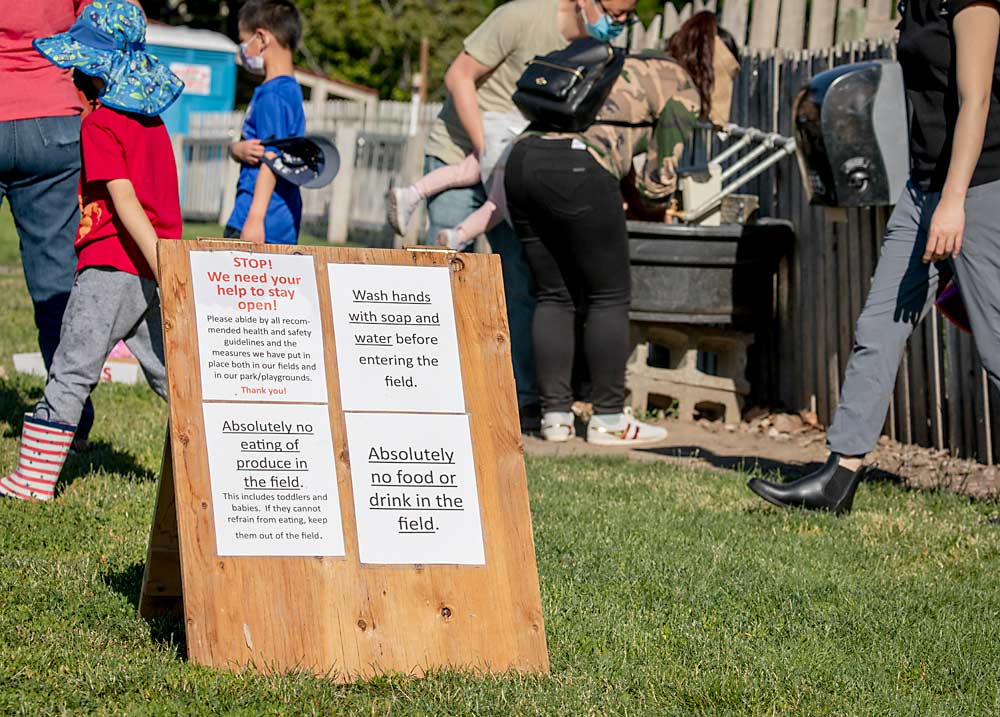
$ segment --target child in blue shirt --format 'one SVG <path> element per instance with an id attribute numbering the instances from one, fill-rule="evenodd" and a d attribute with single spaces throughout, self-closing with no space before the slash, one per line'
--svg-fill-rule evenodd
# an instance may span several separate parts
<path id="1" fill-rule="evenodd" d="M 258 243 L 297 244 L 302 212 L 302 202 L 299 187 L 279 178 L 260 160 L 269 149 L 268 140 L 305 135 L 305 121 L 301 89 L 294 77 L 292 54 L 302 36 L 301 18 L 295 6 L 287 0 L 250 0 L 240 9 L 238 21 L 241 60 L 246 70 L 264 76 L 265 80 L 254 92 L 242 129 L 243 139 L 231 145 L 231 156 L 242 163 L 234 208 L 223 236 Z"/>

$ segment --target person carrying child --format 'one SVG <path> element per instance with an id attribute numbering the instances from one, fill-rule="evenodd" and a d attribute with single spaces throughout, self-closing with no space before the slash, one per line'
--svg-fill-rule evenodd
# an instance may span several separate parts
<path id="1" fill-rule="evenodd" d="M 62 323 L 60 341 L 53 358 L 43 397 L 24 419 L 17 469 L 0 478 L 0 496 L 29 500 L 51 500 L 87 398 L 99 382 L 105 358 L 120 339 L 124 341 L 140 363 L 149 384 L 157 394 L 166 399 L 166 382 L 157 278 L 156 240 L 180 238 L 182 228 L 176 168 L 170 139 L 159 115 L 180 96 L 184 84 L 159 60 L 145 51 L 145 19 L 141 8 L 124 0 L 104 0 L 87 5 L 69 31 L 33 41 L 34 48 L 53 64 L 74 70 L 74 80 L 96 108 L 82 121 L 80 199 L 82 218 L 76 235 L 77 271 Z"/>
<path id="2" fill-rule="evenodd" d="M 696 14 L 668 39 L 666 52 L 683 67 L 697 85 L 703 107 L 709 109 L 702 119 L 711 122 L 721 129 L 727 123 L 732 99 L 732 80 L 739 68 L 738 49 L 732 36 L 718 25 L 713 12 L 703 11 Z M 507 161 L 518 135 L 529 123 L 519 115 L 520 122 L 493 117 L 484 112 L 484 136 L 486 141 L 483 161 L 479 165 L 488 194 L 485 203 L 452 228 L 439 229 L 434 243 L 459 251 L 466 249 L 477 236 L 492 229 L 503 221 L 513 225 L 507 207 L 504 179 Z M 437 182 L 457 175 L 445 175 L 446 167 L 427 174 L 413 186 L 421 187 L 422 197 L 435 192 Z M 624 179 L 623 189 L 632 188 L 632 183 Z"/>
<path id="3" fill-rule="evenodd" d="M 264 76 L 264 82 L 255 89 L 242 129 L 242 138 L 230 147 L 231 156 L 241 164 L 234 207 L 224 231 L 225 238 L 237 238 L 255 243 L 296 244 L 301 224 L 302 202 L 299 187 L 290 182 L 278 179 L 269 167 L 260 161 L 266 152 L 276 151 L 267 141 L 305 135 L 305 119 L 301 89 L 294 77 L 293 53 L 302 37 L 301 17 L 294 4 L 286 0 L 250 0 L 239 10 L 238 23 L 241 63 L 251 73 Z"/>

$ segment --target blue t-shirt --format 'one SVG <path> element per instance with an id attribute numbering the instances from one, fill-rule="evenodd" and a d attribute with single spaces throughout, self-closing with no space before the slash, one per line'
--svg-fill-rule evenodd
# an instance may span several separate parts
<path id="1" fill-rule="evenodd" d="M 272 150 L 267 141 L 306 134 L 301 88 L 292 76 L 279 76 L 263 83 L 255 89 L 241 132 L 245 139 L 259 139 L 267 150 Z M 302 202 L 299 187 L 278 177 L 265 217 L 265 241 L 270 244 L 297 244 L 302 212 Z M 234 208 L 226 225 L 242 230 L 251 206 L 259 167 L 243 164 L 240 171 Z"/>

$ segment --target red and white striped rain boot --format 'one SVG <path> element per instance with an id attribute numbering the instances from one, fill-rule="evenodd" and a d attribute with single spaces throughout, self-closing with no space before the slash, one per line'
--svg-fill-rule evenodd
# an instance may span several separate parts
<path id="1" fill-rule="evenodd" d="M 31 501 L 47 501 L 53 498 L 57 480 L 71 446 L 76 426 L 37 419 L 31 414 L 25 414 L 23 424 L 18 466 L 12 473 L 0 478 L 0 495 Z"/>

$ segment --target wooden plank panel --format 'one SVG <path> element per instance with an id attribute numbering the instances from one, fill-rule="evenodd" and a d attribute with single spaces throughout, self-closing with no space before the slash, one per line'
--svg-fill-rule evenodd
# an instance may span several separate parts
<path id="1" fill-rule="evenodd" d="M 680 26 L 677 9 L 672 3 L 666 3 L 662 15 L 662 32 L 664 38 L 669 38 Z"/>
<path id="2" fill-rule="evenodd" d="M 836 263 L 837 300 L 836 307 L 838 374 L 838 386 L 842 385 L 842 381 L 849 358 L 853 333 L 853 327 L 850 286 L 855 283 L 851 273 L 851 257 L 858 255 L 860 236 L 857 220 L 858 210 L 850 210 L 848 217 L 848 222 L 841 225 L 835 246 Z"/>
<path id="3" fill-rule="evenodd" d="M 954 407 L 955 413 L 952 427 L 953 433 L 951 449 L 956 456 L 969 457 L 971 452 L 971 446 L 968 442 L 971 410 L 970 405 L 970 398 L 967 393 L 967 381 L 965 377 L 969 370 L 966 364 L 968 360 L 961 332 L 956 329 L 949 331 L 949 364 L 953 372 L 953 383 L 949 399 Z"/>
<path id="4" fill-rule="evenodd" d="M 801 386 L 801 350 L 797 350 L 795 337 L 800 335 L 800 318 L 796 298 L 798 294 L 798 257 L 802 240 L 800 220 L 796 213 L 798 204 L 803 200 L 795 194 L 799 171 L 796 162 L 787 161 L 779 164 L 776 171 L 778 188 L 777 215 L 792 220 L 795 228 L 795 244 L 779 275 L 778 314 L 778 334 L 777 397 L 780 402 L 789 407 L 800 407 L 804 405 L 798 391 Z M 778 119 L 778 131 L 786 135 L 791 135 L 792 125 L 792 88 L 796 77 L 793 69 L 797 61 L 791 52 L 781 59 L 780 80 L 780 97 Z"/>
<path id="5" fill-rule="evenodd" d="M 787 50 L 797 50 L 802 48 L 805 43 L 806 15 L 806 0 L 784 0 L 781 4 L 777 47 Z"/>
<path id="6" fill-rule="evenodd" d="M 976 360 L 972 343 L 967 334 L 958 330 L 958 343 L 960 347 L 960 360 L 957 365 L 959 372 L 959 388 L 962 397 L 961 432 L 961 456 L 974 458 L 976 451 L 975 409 L 973 395 L 976 389 L 976 384 L 974 377 L 976 370 Z"/>
<path id="7" fill-rule="evenodd" d="M 837 44 L 854 42 L 865 36 L 865 11 L 862 0 L 839 0 L 838 6 L 835 41 Z"/>
<path id="8" fill-rule="evenodd" d="M 961 380 L 960 376 L 961 348 L 957 330 L 951 322 L 944 321 L 947 349 L 946 361 L 947 371 L 947 381 L 945 385 L 948 419 L 948 449 L 954 455 L 960 455 L 962 451 L 961 443 L 962 439 L 962 396 L 960 388 Z"/>
<path id="9" fill-rule="evenodd" d="M 992 464 L 993 460 L 992 444 L 990 428 L 989 389 L 988 380 L 977 352 L 972 375 L 972 402 L 974 409 L 974 429 L 975 458 L 982 463 Z"/>
<path id="10" fill-rule="evenodd" d="M 894 7 L 893 0 L 867 0 L 866 6 L 868 20 L 878 22 L 885 21 L 890 19 L 890 14 Z"/>
<path id="11" fill-rule="evenodd" d="M 904 351 L 897 375 L 893 400 L 895 407 L 896 429 L 897 435 L 896 440 L 905 443 L 913 443 L 910 403 L 908 386 L 909 380 L 909 359 L 908 352 Z"/>
<path id="12" fill-rule="evenodd" d="M 774 48 L 777 37 L 778 16 L 780 0 L 755 0 L 751 19 L 748 46 L 754 48 Z"/>
<path id="13" fill-rule="evenodd" d="M 912 441 L 919 445 L 930 446 L 930 433 L 928 403 L 928 382 L 927 359 L 925 348 L 926 334 L 930 323 L 924 320 L 915 330 L 907 346 L 910 371 L 908 388 L 910 409 L 910 422 L 912 433 Z"/>
<path id="14" fill-rule="evenodd" d="M 934 309 L 926 321 L 928 328 L 925 334 L 925 349 L 928 362 L 927 366 L 928 374 L 928 411 L 931 445 L 938 449 L 945 448 L 946 424 L 946 408 L 944 400 L 944 385 L 942 345 L 941 336 L 941 315 Z"/>
<path id="15" fill-rule="evenodd" d="M 812 0 L 809 22 L 808 47 L 815 49 L 831 47 L 834 43 L 837 0 Z"/>
<path id="16" fill-rule="evenodd" d="M 659 48 L 663 48 L 665 39 L 663 31 L 663 15 L 655 15 L 646 31 L 645 36 L 646 47 L 650 49 Z"/>
<path id="17" fill-rule="evenodd" d="M 264 671 L 297 667 L 343 680 L 372 676 L 385 669 L 417 674 L 434 665 L 459 665 L 491 670 L 547 671 L 548 667 L 525 477 L 505 313 L 498 257 L 484 255 L 297 246 L 293 252 L 314 256 L 324 336 L 329 407 L 347 555 L 340 558 L 220 557 L 216 554 L 211 491 L 201 400 L 201 383 L 188 251 L 208 248 L 189 242 L 161 242 L 159 246 L 170 393 L 170 421 L 188 649 L 193 662 L 236 670 L 253 664 Z M 359 564 L 351 474 L 337 369 L 327 268 L 328 262 L 449 267 L 451 274 L 461 366 L 471 424 L 486 560 L 484 567 L 436 565 L 373 566 Z M 219 242 L 210 247 L 261 253 L 287 253 L 287 248 Z"/>
<path id="18" fill-rule="evenodd" d="M 830 424 L 831 415 L 827 411 L 826 373 L 824 369 L 826 350 L 826 333 L 822 330 L 824 313 L 822 306 L 824 296 L 821 281 L 822 276 L 821 247 L 827 239 L 828 228 L 823 213 L 818 209 L 810 208 L 804 210 L 805 234 L 808 238 L 808 250 L 803 258 L 802 269 L 803 300 L 808 308 L 804 313 L 807 326 L 803 334 L 804 345 L 813 347 L 806 367 L 810 378 L 810 408 L 816 412 L 820 421 L 826 425 Z M 829 53 L 822 51 L 810 55 L 803 79 L 829 68 Z"/>
<path id="19" fill-rule="evenodd" d="M 721 26 L 730 32 L 740 47 L 746 46 L 748 35 L 748 3 L 743 0 L 724 0 L 720 21 Z M 667 8 L 672 8 L 672 4 L 667 2 Z M 668 12 L 665 8 L 664 15 Z"/>
<path id="20" fill-rule="evenodd" d="M 990 422 L 992 445 L 992 455 L 994 464 L 1000 463 L 1000 391 L 995 386 L 989 385 Z"/>
<path id="21" fill-rule="evenodd" d="M 678 27 L 684 24 L 693 14 L 693 4 L 689 3 L 682 8 L 678 13 Z"/>
<path id="22" fill-rule="evenodd" d="M 146 619 L 165 614 L 180 616 L 182 607 L 182 586 L 171 452 L 169 428 L 162 456 L 160 478 L 149 540 L 140 598 L 139 613 Z"/>

